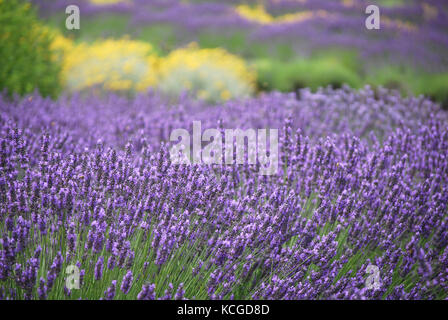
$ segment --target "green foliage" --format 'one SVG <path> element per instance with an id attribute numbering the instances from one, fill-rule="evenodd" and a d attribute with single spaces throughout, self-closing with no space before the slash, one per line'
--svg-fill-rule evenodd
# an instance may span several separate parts
<path id="1" fill-rule="evenodd" d="M 365 82 L 373 86 L 383 86 L 392 89 L 396 89 L 407 95 L 417 95 L 422 94 L 441 104 L 446 110 L 448 107 L 448 73 L 427 73 L 419 72 L 408 69 L 388 67 L 369 72 Z"/>
<path id="2" fill-rule="evenodd" d="M 441 103 L 445 109 L 448 109 L 448 74 L 446 73 L 444 74 L 428 75 L 421 79 L 420 84 L 420 88 L 424 88 L 427 90 L 422 90 L 422 93 L 434 98 L 436 101 Z M 423 82 L 425 77 L 428 81 Z"/>
<path id="3" fill-rule="evenodd" d="M 292 91 L 300 88 L 307 87 L 315 89 L 321 86 L 331 85 L 334 87 L 339 87 L 346 84 L 356 88 L 361 85 L 361 80 L 357 74 L 337 59 L 333 58 L 315 58 L 310 60 L 299 59 L 286 63 L 278 61 L 273 61 L 265 59 L 256 61 L 255 66 L 258 76 L 258 84 L 260 89 L 268 90 Z"/>
<path id="4" fill-rule="evenodd" d="M 448 106 L 448 73 L 427 73 L 409 68 L 386 66 L 381 68 L 364 71 L 359 69 L 362 65 L 356 57 L 347 52 L 330 51 L 325 53 L 319 53 L 309 58 L 302 58 L 287 62 L 271 59 L 257 59 L 253 63 L 258 75 L 258 89 L 263 90 L 277 90 L 287 92 L 296 90 L 300 88 L 309 87 L 314 90 L 329 85 L 337 88 L 343 84 L 347 84 L 354 88 L 359 88 L 366 84 L 376 87 L 384 87 L 398 90 L 405 95 L 417 95 L 422 94 L 441 104 L 446 110 Z"/>
<path id="5" fill-rule="evenodd" d="M 59 91 L 60 87 L 59 82 L 59 66 L 54 60 L 50 47 L 52 39 L 51 32 L 39 23 L 34 12 L 29 3 L 19 0 L 0 0 L 0 90 L 5 90 L 11 95 L 15 93 L 22 95 L 32 92 L 37 88 L 42 95 L 55 97 Z"/>

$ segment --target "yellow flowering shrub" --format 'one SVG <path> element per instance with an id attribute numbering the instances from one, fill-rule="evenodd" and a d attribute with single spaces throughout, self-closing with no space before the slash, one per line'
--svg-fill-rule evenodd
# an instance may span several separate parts
<path id="1" fill-rule="evenodd" d="M 258 5 L 254 7 L 252 7 L 244 4 L 236 7 L 236 10 L 238 14 L 250 21 L 259 22 L 257 23 L 265 24 L 269 24 L 273 22 L 274 21 L 274 17 L 269 14 L 262 5 Z"/>
<path id="2" fill-rule="evenodd" d="M 66 55 L 74 48 L 74 44 L 73 40 L 62 35 L 59 30 L 47 26 L 41 25 L 35 27 L 35 30 L 38 30 L 38 33 L 48 35 L 51 39 L 51 43 L 50 41 L 49 48 L 52 53 L 51 57 L 53 61 L 58 63 L 62 63 Z"/>
<path id="3" fill-rule="evenodd" d="M 318 17 L 324 18 L 330 15 L 327 11 L 323 10 L 309 11 L 302 11 L 294 13 L 290 13 L 275 17 L 268 13 L 265 9 L 263 5 L 249 6 L 244 4 L 236 7 L 236 11 L 239 15 L 248 20 L 251 21 L 266 25 L 272 24 L 276 24 L 297 22 L 301 22 L 310 19 Z"/>
<path id="4" fill-rule="evenodd" d="M 315 18 L 322 18 L 335 17 L 336 15 L 324 10 L 309 10 L 286 14 L 275 17 L 268 13 L 263 5 L 250 6 L 245 4 L 236 6 L 235 10 L 239 15 L 249 21 L 255 22 L 264 25 L 270 25 L 286 23 L 295 23 L 304 21 Z M 398 28 L 398 29 L 408 31 L 414 31 L 418 28 L 411 23 L 389 18 L 389 17 L 382 15 L 381 20 L 386 26 Z M 424 11 L 427 15 L 425 19 L 432 19 L 437 14 L 432 7 L 424 7 Z M 343 6 L 349 7 L 354 5 L 354 0 L 343 0 Z"/>
<path id="5" fill-rule="evenodd" d="M 56 51 L 58 51 L 64 54 L 64 55 L 68 53 L 73 49 L 74 45 L 73 40 L 70 39 L 65 37 L 59 33 L 58 33 L 56 34 L 55 34 L 52 42 L 50 46 L 51 50 L 58 52 Z"/>
<path id="6" fill-rule="evenodd" d="M 244 60 L 220 48 L 212 49 L 199 49 L 196 44 L 190 44 L 188 47 L 179 49 L 173 51 L 166 57 L 160 61 L 159 70 L 159 76 L 157 87 L 163 92 L 173 95 L 178 95 L 185 90 L 191 92 L 197 97 L 204 100 L 212 102 L 223 101 L 233 98 L 240 98 L 249 96 L 254 92 L 255 86 L 255 73 L 245 64 Z"/>
<path id="7" fill-rule="evenodd" d="M 80 90 L 94 86 L 99 86 L 106 90 L 133 91 L 142 91 L 155 84 L 156 78 L 156 66 L 158 58 L 153 53 L 152 47 L 149 43 L 124 39 L 119 40 L 108 40 L 98 41 L 92 44 L 82 43 L 74 46 L 69 50 L 65 52 L 62 71 L 62 80 L 67 89 L 71 91 Z M 63 48 L 67 48 L 70 44 L 63 39 L 59 39 L 57 45 Z"/>

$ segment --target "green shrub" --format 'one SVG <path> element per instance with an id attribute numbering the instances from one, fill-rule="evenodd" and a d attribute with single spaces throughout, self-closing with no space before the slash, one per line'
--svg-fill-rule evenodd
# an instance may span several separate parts
<path id="1" fill-rule="evenodd" d="M 9 95 L 16 93 L 22 95 L 32 92 L 37 88 L 42 95 L 55 97 L 60 90 L 59 77 L 59 67 L 54 58 L 50 49 L 52 38 L 50 30 L 44 26 L 40 24 L 33 9 L 29 3 L 19 0 L 0 0 L 0 91 L 6 90 Z"/>
<path id="2" fill-rule="evenodd" d="M 414 70 L 394 67 L 388 67 L 369 72 L 365 82 L 375 87 L 378 86 L 383 86 L 387 88 L 400 90 L 404 95 L 417 95 L 422 94 L 441 104 L 446 109 L 448 109 L 448 73 L 431 73 L 418 72 Z"/>
<path id="3" fill-rule="evenodd" d="M 426 84 L 421 84 L 421 88 L 422 93 L 428 96 L 433 98 L 437 102 L 441 103 L 444 109 L 448 109 L 448 72 L 443 74 L 439 74 L 431 75 L 427 75 L 428 81 Z"/>
<path id="4" fill-rule="evenodd" d="M 294 61 L 286 63 L 278 61 L 268 60 L 259 60 L 254 63 L 258 76 L 258 85 L 260 89 L 265 90 L 293 91 L 299 88 L 308 87 L 315 89 L 321 86 L 325 86 L 330 85 L 334 87 L 339 87 L 346 83 L 354 88 L 361 86 L 361 81 L 356 72 L 352 70 L 336 59 L 326 58 L 319 58 L 310 60 L 298 59 Z"/>
<path id="5" fill-rule="evenodd" d="M 288 62 L 270 59 L 258 59 L 253 63 L 258 75 L 257 85 L 259 90 L 277 90 L 287 92 L 296 90 L 305 87 L 315 89 L 329 85 L 336 87 L 347 84 L 356 89 L 367 83 L 373 87 L 384 87 L 398 90 L 405 95 L 417 95 L 422 94 L 441 104 L 444 108 L 448 110 L 448 73 L 427 73 L 407 68 L 389 66 L 375 69 L 369 69 L 366 73 L 356 69 L 357 60 L 348 56 L 338 55 L 330 56 L 331 52 L 325 55 L 309 58 L 298 59 Z"/>

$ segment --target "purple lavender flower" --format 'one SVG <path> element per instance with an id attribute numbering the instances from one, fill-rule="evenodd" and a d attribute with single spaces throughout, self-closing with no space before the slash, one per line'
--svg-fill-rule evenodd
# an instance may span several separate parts
<path id="1" fill-rule="evenodd" d="M 104 292 L 105 299 L 108 300 L 113 300 L 115 296 L 116 292 L 116 280 L 113 280 L 110 287 Z"/>
<path id="2" fill-rule="evenodd" d="M 121 291 L 125 294 L 127 294 L 131 288 L 133 280 L 133 275 L 130 269 L 128 271 L 123 278 L 121 285 Z"/>
<path id="3" fill-rule="evenodd" d="M 144 284 L 142 287 L 142 289 L 138 295 L 137 294 L 137 299 L 140 300 L 155 300 L 155 284 Z"/>
<path id="4" fill-rule="evenodd" d="M 104 258 L 103 256 L 100 256 L 97 261 L 95 267 L 95 280 L 99 281 L 102 277 L 103 272 Z"/>
<path id="5" fill-rule="evenodd" d="M 265 93 L 255 98 L 228 102 L 221 106 L 212 106 L 182 96 L 178 106 L 153 92 L 131 98 L 108 94 L 101 98 L 92 95 L 63 97 L 57 102 L 34 95 L 13 102 L 0 96 L 0 230 L 9 230 L 0 235 L 0 288 L 5 299 L 78 298 L 77 290 L 64 289 L 65 268 L 76 261 L 82 286 L 82 298 L 90 298 L 91 281 L 113 279 L 117 273 L 124 274 L 119 289 L 130 299 L 156 299 L 172 299 L 246 299 L 445 299 L 447 290 L 447 240 L 448 170 L 448 116 L 439 106 L 422 97 L 402 97 L 394 91 L 366 87 L 357 91 L 345 87 L 338 89 L 301 90 L 299 94 Z M 280 169 L 277 175 L 259 176 L 256 165 L 175 165 L 169 161 L 168 140 L 173 126 L 190 130 L 192 121 L 200 119 L 204 128 L 279 128 Z M 369 265 L 377 266 L 380 273 L 379 289 L 365 288 Z M 104 291 L 103 299 L 114 299 L 117 292 L 117 280 Z M 27 170 L 20 172 L 16 165 L 22 156 L 29 160 Z M 131 290 L 133 285 L 140 285 L 144 278 L 149 282 L 137 290 Z"/>
<path id="6" fill-rule="evenodd" d="M 38 292 L 38 296 L 40 300 L 45 300 L 47 297 L 47 286 L 45 284 L 45 280 L 44 278 L 40 278 Z"/>

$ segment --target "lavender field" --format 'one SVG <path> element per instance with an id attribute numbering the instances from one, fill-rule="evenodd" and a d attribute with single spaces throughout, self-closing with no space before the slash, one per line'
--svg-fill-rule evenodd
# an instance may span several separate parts
<path id="1" fill-rule="evenodd" d="M 0 299 L 177 300 L 272 300 L 332 299 L 445 300 L 448 296 L 448 115 L 444 101 L 448 66 L 447 7 L 440 1 L 425 1 L 428 18 L 418 15 L 423 6 L 398 4 L 384 7 L 384 14 L 413 24 L 384 19 L 388 28 L 371 39 L 364 26 L 364 11 L 358 17 L 352 1 L 266 1 L 262 4 L 245 1 L 214 2 L 180 1 L 78 1 L 81 9 L 81 30 L 58 30 L 58 11 L 65 20 L 66 1 L 13 1 L 0 3 L 0 23 L 12 28 L 0 34 L 0 57 L 9 56 L 8 49 L 24 56 L 8 62 L 12 68 L 0 67 L 0 216 Z M 176 163 L 171 155 L 173 129 L 183 128 L 191 134 L 198 120 L 205 129 L 278 129 L 278 167 L 274 175 L 260 175 L 260 162 L 235 164 L 217 163 Z M 26 28 L 13 27 L 15 22 L 33 18 L 42 42 L 33 35 L 18 37 Z M 92 25 L 102 17 L 113 17 L 115 30 Z M 292 43 L 288 58 L 272 49 L 284 48 L 284 43 Z M 207 42 L 204 32 L 217 34 L 218 46 Z M 229 40 L 230 35 L 244 34 L 244 46 Z M 296 70 L 301 78 L 295 78 L 295 72 L 279 73 L 269 68 Z M 418 36 L 409 34 L 408 26 L 418 24 Z M 386 69 L 388 81 L 373 72 Z M 332 32 L 320 31 L 329 24 L 335 28 Z M 176 38 L 156 39 L 173 32 Z M 342 19 L 340 13 L 354 16 L 351 20 Z M 340 50 L 350 41 L 350 52 Z M 185 14 L 185 5 L 196 14 Z"/>

